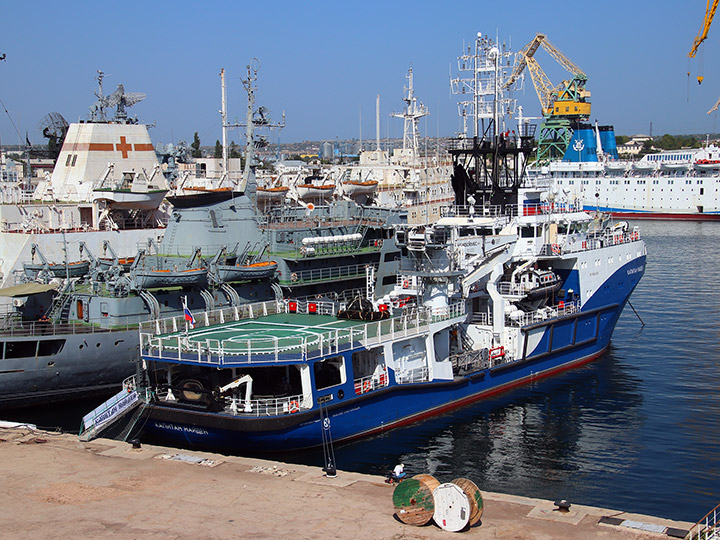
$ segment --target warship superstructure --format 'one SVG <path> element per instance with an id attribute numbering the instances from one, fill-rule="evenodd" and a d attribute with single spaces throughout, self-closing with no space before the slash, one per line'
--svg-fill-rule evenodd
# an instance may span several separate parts
<path id="1" fill-rule="evenodd" d="M 54 169 L 33 188 L 24 182 L 3 183 L 0 204 L 0 284 L 7 286 L 16 284 L 16 274 L 22 271 L 23 263 L 32 259 L 34 244 L 52 261 L 64 261 L 68 244 L 76 249 L 82 241 L 92 250 L 99 254 L 105 241 L 111 241 L 117 253 L 126 258 L 136 252 L 138 243 L 147 241 L 149 236 L 157 241 L 162 238 L 166 216 L 160 207 L 168 187 L 146 126 L 127 114 L 127 109 L 145 97 L 139 93 L 126 93 L 122 84 L 110 96 L 103 93 L 103 72 L 99 71 L 97 98 L 88 120 L 70 124 Z"/>
<path id="2" fill-rule="evenodd" d="M 0 406 L 23 406 L 108 391 L 134 372 L 139 349 L 138 323 L 188 313 L 237 308 L 251 302 L 277 300 L 289 294 L 299 298 L 325 298 L 334 301 L 362 290 L 387 291 L 393 286 L 400 252 L 392 240 L 392 226 L 406 221 L 403 211 L 361 206 L 347 200 L 326 205 L 289 207 L 279 206 L 260 213 L 256 201 L 254 130 L 263 125 L 254 106 L 256 72 L 248 68 L 247 167 L 238 182 L 168 196 L 173 208 L 162 240 L 146 236 L 130 258 L 117 252 L 113 239 L 107 240 L 98 248 L 82 242 L 76 256 L 71 247 L 61 258 L 48 254 L 43 246 L 32 244 L 23 269 L 24 282 L 1 293 L 13 298 L 13 310 L 1 321 L 0 340 L 3 346 L 3 369 L 0 373 Z"/>

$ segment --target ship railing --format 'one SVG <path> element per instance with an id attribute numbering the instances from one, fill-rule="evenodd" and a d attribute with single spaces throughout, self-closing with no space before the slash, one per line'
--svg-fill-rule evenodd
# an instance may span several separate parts
<path id="1" fill-rule="evenodd" d="M 318 283 L 346 279 L 365 277 L 367 265 L 363 264 L 350 265 L 335 267 L 330 267 L 294 272 L 289 275 L 283 275 L 277 277 L 280 284 L 301 284 Z M 377 271 L 377 265 L 372 265 Z"/>
<path id="2" fill-rule="evenodd" d="M 440 208 L 440 217 L 486 217 L 500 217 L 506 215 L 502 205 L 488 205 L 484 206 L 464 205 L 453 205 L 451 206 L 444 206 Z"/>
<path id="3" fill-rule="evenodd" d="M 690 529 L 685 537 L 685 540 L 716 540 L 720 539 L 720 504 L 719 504 L 710 511 L 694 525 Z"/>
<path id="4" fill-rule="evenodd" d="M 330 356 L 362 346 L 369 346 L 391 340 L 415 336 L 428 331 L 431 323 L 466 317 L 464 302 L 458 302 L 452 305 L 430 309 L 410 309 L 395 317 L 360 324 L 344 328 L 331 329 L 312 335 L 271 336 L 263 338 L 198 339 L 190 332 L 182 332 L 184 321 L 178 321 L 176 317 L 161 323 L 170 332 L 161 332 L 160 321 L 155 321 L 156 326 L 140 333 L 141 355 L 146 356 L 214 366 L 261 363 L 295 362 Z M 265 308 L 272 307 L 273 313 L 296 312 L 302 308 L 297 301 L 262 303 Z M 211 326 L 211 317 L 200 317 L 194 328 Z M 312 312 L 312 302 L 307 302 L 307 313 L 321 313 L 327 307 L 320 307 L 323 303 L 315 304 L 318 311 Z M 218 324 L 223 325 L 233 319 L 223 319 Z M 239 317 L 241 312 L 237 308 L 232 315 Z M 258 316 L 263 312 L 256 308 L 253 313 Z"/>
<path id="5" fill-rule="evenodd" d="M 483 312 L 474 312 L 470 314 L 469 322 L 476 325 L 487 326 L 492 324 L 492 318 L 490 314 Z"/>
<path id="6" fill-rule="evenodd" d="M 446 306 L 436 307 L 429 308 L 432 322 L 438 322 L 460 317 L 466 317 L 466 307 L 464 302 L 460 301 Z"/>
<path id="7" fill-rule="evenodd" d="M 91 323 L 58 323 L 54 324 L 50 322 L 38 321 L 27 322 L 16 319 L 11 319 L 6 326 L 0 326 L 0 334 L 4 337 L 24 337 L 49 336 L 73 334 L 102 333 L 131 330 L 139 328 L 137 324 L 129 323 L 122 325 L 114 325 L 110 327 L 105 327 Z"/>
<path id="8" fill-rule="evenodd" d="M 223 400 L 224 412 L 237 416 L 252 416 L 256 417 L 267 416 L 276 416 L 296 413 L 303 409 L 308 409 L 312 407 L 312 400 L 307 400 L 301 393 L 300 395 L 276 397 L 270 396 L 266 397 L 256 396 L 255 399 L 247 400 L 237 397 L 226 398 Z"/>
<path id="9" fill-rule="evenodd" d="M 490 364 L 489 356 L 487 350 L 472 350 L 449 356 L 452 364 L 454 374 L 462 371 L 466 373 L 478 371 L 489 368 Z"/>
<path id="10" fill-rule="evenodd" d="M 632 231 L 618 232 L 607 231 L 602 233 L 592 234 L 582 238 L 567 237 L 567 239 L 561 243 L 551 244 L 544 244 L 541 249 L 540 255 L 545 256 L 555 256 L 566 254 L 599 249 L 610 246 L 616 245 L 627 244 L 638 241 L 642 238 L 636 226 Z"/>
<path id="11" fill-rule="evenodd" d="M 555 306 L 542 308 L 534 311 L 511 314 L 506 316 L 506 323 L 508 326 L 521 327 L 537 323 L 546 320 L 561 317 L 575 313 L 580 310 L 580 300 L 568 302 L 560 302 Z"/>
<path id="12" fill-rule="evenodd" d="M 516 283 L 503 281 L 496 284 L 497 291 L 502 295 L 507 296 L 523 296 L 534 289 L 538 287 L 536 284 L 530 283 Z"/>
<path id="13" fill-rule="evenodd" d="M 584 210 L 582 204 L 571 202 L 548 202 L 532 203 L 524 202 L 522 208 L 522 216 L 546 215 L 560 213 L 565 213 L 580 212 Z M 512 207 L 508 207 L 508 213 L 512 212 L 512 216 L 517 216 L 519 212 L 518 206 L 513 205 Z"/>
<path id="14" fill-rule="evenodd" d="M 401 258 L 399 268 L 400 272 L 419 272 L 429 274 L 445 274 L 451 271 L 456 265 L 455 260 L 445 255 L 430 259 L 424 256 L 415 258 Z"/>
<path id="15" fill-rule="evenodd" d="M 305 229 L 314 229 L 320 226 L 326 226 L 331 225 L 336 227 L 375 226 L 381 226 L 386 222 L 379 218 L 367 217 L 357 218 L 316 215 L 304 216 L 300 217 L 294 215 L 270 214 L 266 216 L 265 226 L 271 229 L 285 229 L 290 228 Z"/>
<path id="16" fill-rule="evenodd" d="M 381 370 L 379 370 L 371 375 L 364 377 L 354 379 L 354 384 L 355 394 L 360 395 L 381 388 L 388 386 L 389 383 L 387 370 L 387 366 L 382 366 Z"/>
<path id="17" fill-rule="evenodd" d="M 415 368 L 398 370 L 395 371 L 395 376 L 397 384 L 409 384 L 429 381 L 429 370 L 427 366 Z"/>

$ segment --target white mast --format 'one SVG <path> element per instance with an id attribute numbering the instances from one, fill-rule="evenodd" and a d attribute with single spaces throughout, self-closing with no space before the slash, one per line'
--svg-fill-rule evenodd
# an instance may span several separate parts
<path id="1" fill-rule="evenodd" d="M 222 134 L 223 156 L 223 166 L 224 174 L 228 174 L 228 163 L 227 140 L 227 110 L 226 87 L 225 75 L 224 68 L 222 68 L 220 73 L 221 79 L 221 102 Z"/>
<path id="2" fill-rule="evenodd" d="M 376 102 L 376 148 L 378 155 L 378 159 L 379 161 L 381 148 L 380 145 L 380 95 L 377 93 Z"/>
<path id="3" fill-rule="evenodd" d="M 404 120 L 403 150 L 410 148 L 412 149 L 412 157 L 414 161 L 418 155 L 418 125 L 419 119 L 429 114 L 427 107 L 421 103 L 418 104 L 417 99 L 414 95 L 413 80 L 413 73 L 412 68 L 409 68 L 407 77 L 408 79 L 408 85 L 406 88 L 407 93 L 405 98 L 403 99 L 406 103 L 405 111 L 402 113 L 392 113 L 392 116 L 405 119 Z"/>
<path id="4" fill-rule="evenodd" d="M 451 79 L 451 90 L 455 95 L 472 96 L 464 99 L 458 103 L 458 110 L 463 122 L 463 136 L 467 138 L 467 117 L 472 117 L 474 128 L 473 136 L 480 138 L 484 136 L 485 124 L 486 120 L 495 125 L 495 132 L 487 135 L 493 136 L 498 135 L 502 129 L 501 119 L 505 113 L 514 116 L 516 108 L 515 100 L 505 95 L 505 89 L 502 84 L 504 76 L 503 67 L 509 60 L 512 54 L 494 40 L 478 32 L 473 49 L 470 45 L 458 59 L 459 76 Z M 509 90 L 522 90 L 522 78 L 518 78 Z M 473 72 L 470 77 L 469 71 Z"/>

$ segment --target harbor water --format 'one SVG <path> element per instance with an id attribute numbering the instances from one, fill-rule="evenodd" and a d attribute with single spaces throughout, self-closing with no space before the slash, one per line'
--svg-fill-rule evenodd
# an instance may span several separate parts
<path id="1" fill-rule="evenodd" d="M 609 351 L 591 364 L 504 394 L 448 414 L 354 443 L 333 448 L 337 469 L 384 475 L 401 461 L 409 474 L 429 473 L 444 481 L 466 476 L 484 490 L 604 507 L 694 522 L 720 502 L 720 288 L 720 267 L 717 254 L 720 243 L 720 223 L 643 221 L 638 223 L 649 253 L 646 272 L 619 321 Z M 52 409 L 52 413 L 34 410 L 1 414 L 3 418 L 77 431 L 82 415 L 96 405 L 93 401 Z M 321 465 L 325 462 L 322 450 L 273 457 L 292 462 Z"/>

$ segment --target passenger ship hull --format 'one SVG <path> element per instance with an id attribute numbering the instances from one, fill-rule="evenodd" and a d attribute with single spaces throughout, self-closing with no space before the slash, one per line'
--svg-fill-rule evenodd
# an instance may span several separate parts
<path id="1" fill-rule="evenodd" d="M 614 217 L 618 218 L 636 220 L 670 220 L 693 221 L 711 221 L 720 220 L 720 211 L 709 213 L 668 212 L 642 211 L 635 211 L 613 208 L 601 208 L 599 210 L 610 213 Z M 596 209 L 589 206 L 585 206 L 585 211 L 591 211 Z"/>

